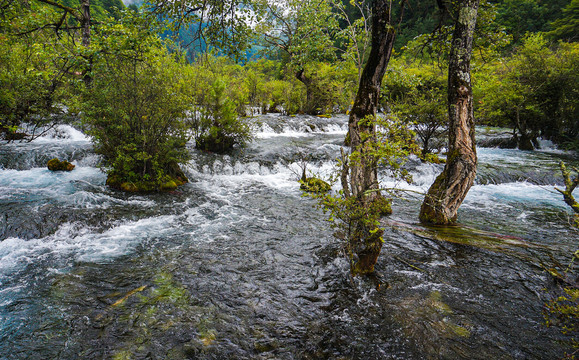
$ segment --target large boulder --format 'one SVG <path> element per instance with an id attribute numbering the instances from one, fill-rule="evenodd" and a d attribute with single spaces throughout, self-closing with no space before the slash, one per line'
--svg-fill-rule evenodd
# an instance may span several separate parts
<path id="1" fill-rule="evenodd" d="M 72 171 L 75 167 L 76 166 L 67 161 L 61 161 L 56 158 L 52 158 L 54 159 L 49 160 L 47 164 L 48 169 L 52 171 Z"/>

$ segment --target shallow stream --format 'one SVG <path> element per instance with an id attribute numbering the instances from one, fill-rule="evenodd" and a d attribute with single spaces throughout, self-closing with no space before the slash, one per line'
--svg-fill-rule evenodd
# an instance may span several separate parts
<path id="1" fill-rule="evenodd" d="M 194 159 L 184 168 L 191 182 L 168 194 L 129 195 L 108 189 L 88 138 L 71 127 L 61 127 L 62 137 L 44 137 L 27 144 L 0 145 L 0 359 L 555 359 L 565 352 L 558 329 L 545 327 L 541 309 L 555 286 L 540 264 L 567 263 L 579 240 L 569 226 L 570 212 L 553 186 L 562 182 L 557 170 L 560 159 L 579 166 L 577 157 L 554 150 L 531 152 L 479 147 L 479 174 L 459 213 L 459 228 L 425 228 L 416 221 L 422 197 L 411 192 L 394 202 L 394 214 L 388 218 L 383 251 L 376 269 L 382 285 L 377 288 L 375 280 L 351 278 L 340 245 L 312 200 L 301 196 L 297 179 L 298 167 L 291 163 L 305 153 L 310 155 L 310 171 L 329 175 L 347 129 L 347 117 L 322 118 L 269 115 L 257 118 L 258 137 L 248 148 L 227 156 L 191 151 Z M 397 183 L 382 174 L 385 184 L 425 192 L 443 166 L 410 162 L 414 184 Z M 77 168 L 68 174 L 47 171 L 46 162 L 53 157 L 71 160 Z"/>

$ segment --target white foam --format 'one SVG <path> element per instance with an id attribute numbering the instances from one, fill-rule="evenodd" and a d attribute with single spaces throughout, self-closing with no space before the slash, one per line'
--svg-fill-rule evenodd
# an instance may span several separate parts
<path id="1" fill-rule="evenodd" d="M 105 182 L 106 175 L 97 168 L 89 167 L 76 167 L 72 172 L 52 172 L 45 168 L 36 168 L 28 170 L 0 170 L 0 200 L 13 199 L 20 202 L 22 198 L 41 200 L 48 200 L 77 208 L 107 208 L 114 205 L 133 205 L 147 207 L 155 205 L 154 201 L 143 197 L 133 196 L 127 199 L 118 199 L 106 193 Z"/>
<path id="2" fill-rule="evenodd" d="M 26 240 L 18 238 L 9 238 L 0 242 L 0 274 L 6 275 L 23 267 L 48 260 L 66 259 L 66 262 L 73 261 L 80 261 L 103 262 L 129 253 L 134 250 L 137 245 L 150 238 L 165 235 L 174 231 L 172 226 L 175 219 L 175 216 L 160 216 L 122 224 L 100 233 L 87 229 L 82 224 L 70 223 L 65 223 L 52 235 L 43 238 Z"/>
<path id="3" fill-rule="evenodd" d="M 323 127 L 321 132 L 319 131 L 316 133 L 323 133 L 331 135 L 346 135 L 348 131 L 348 126 L 347 124 L 343 125 L 335 124 L 327 124 L 329 125 Z"/>
<path id="4" fill-rule="evenodd" d="M 67 172 L 53 172 L 45 168 L 35 168 L 27 170 L 4 170 L 0 169 L 0 189 L 8 188 L 4 190 L 17 189 L 25 189 L 43 191 L 43 189 L 47 189 L 61 193 L 65 193 L 69 194 L 75 190 L 73 185 L 75 181 L 86 181 L 93 184 L 104 184 L 105 174 L 98 169 L 91 167 L 76 167 L 73 171 Z"/>
<path id="5" fill-rule="evenodd" d="M 66 142 L 89 142 L 90 138 L 80 131 L 69 125 L 59 125 L 52 129 L 46 134 L 33 140 L 34 143 L 43 143 Z"/>
<path id="6" fill-rule="evenodd" d="M 510 208 L 517 209 L 519 204 L 527 204 L 538 207 L 546 206 L 565 209 L 566 206 L 559 194 L 554 191 L 553 187 L 536 185 L 524 182 L 513 182 L 511 183 L 480 185 L 476 185 L 471 188 L 465 200 L 463 206 L 481 210 L 485 209 L 492 211 L 498 208 Z"/>
<path id="7" fill-rule="evenodd" d="M 256 134 L 256 137 L 260 139 L 264 139 L 278 137 L 308 137 L 313 135 L 308 133 L 288 127 L 283 127 L 282 131 L 278 133 L 273 130 L 269 125 L 263 123 L 261 131 Z"/>

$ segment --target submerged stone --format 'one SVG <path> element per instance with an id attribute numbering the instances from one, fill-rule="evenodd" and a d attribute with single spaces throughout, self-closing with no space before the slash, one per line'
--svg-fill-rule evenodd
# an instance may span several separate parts
<path id="1" fill-rule="evenodd" d="M 25 139 L 27 136 L 27 134 L 26 133 L 14 132 L 6 132 L 5 135 L 5 140 L 10 141 L 16 141 Z"/>
<path id="2" fill-rule="evenodd" d="M 455 314 L 450 306 L 442 300 L 442 294 L 437 291 L 433 291 L 426 296 L 415 294 L 404 299 L 397 307 L 398 311 L 394 316 L 395 320 L 402 326 L 403 333 L 408 337 L 424 352 L 425 358 L 452 358 L 453 353 L 450 349 L 450 345 L 458 339 L 470 337 L 472 325 L 468 319 L 463 315 Z"/>
<path id="3" fill-rule="evenodd" d="M 49 160 L 47 164 L 48 169 L 52 171 L 72 171 L 75 167 L 76 166 L 67 161 L 61 161 L 56 158 L 52 158 L 54 159 Z"/>

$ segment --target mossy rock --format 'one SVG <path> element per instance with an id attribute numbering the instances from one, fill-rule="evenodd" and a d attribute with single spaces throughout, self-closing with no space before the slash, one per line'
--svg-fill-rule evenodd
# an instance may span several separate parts
<path id="1" fill-rule="evenodd" d="M 440 157 L 436 154 L 428 154 L 427 157 L 427 161 L 428 161 L 435 164 L 444 164 L 446 163 L 446 159 Z"/>
<path id="2" fill-rule="evenodd" d="M 178 186 L 184 185 L 184 184 L 188 182 L 188 178 L 187 177 L 176 162 L 174 162 L 169 165 L 170 167 L 168 173 L 169 175 L 176 184 Z"/>
<path id="3" fill-rule="evenodd" d="M 161 182 L 160 186 L 159 184 L 159 189 L 162 191 L 171 191 L 175 190 L 178 186 L 177 182 L 172 179 L 166 179 L 165 181 Z"/>
<path id="4" fill-rule="evenodd" d="M 54 159 L 49 160 L 47 164 L 48 169 L 52 171 L 72 171 L 75 167 L 76 166 L 67 161 L 61 161 L 56 158 L 52 158 Z"/>
<path id="5" fill-rule="evenodd" d="M 126 181 L 116 174 L 110 174 L 107 178 L 106 185 L 112 188 L 126 192 L 137 193 L 143 193 L 163 191 L 174 191 L 179 186 L 183 185 L 189 181 L 180 170 L 182 176 L 171 175 L 167 175 L 158 181 Z"/>
<path id="6" fill-rule="evenodd" d="M 314 177 L 310 177 L 299 181 L 300 185 L 300 189 L 306 192 L 317 193 L 323 193 L 327 192 L 331 190 L 331 186 L 326 182 L 320 179 Z"/>

